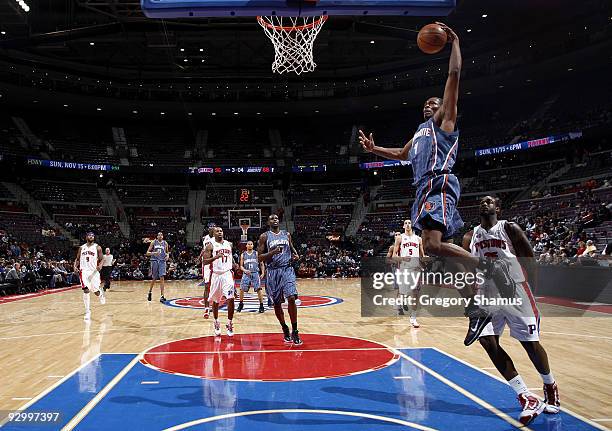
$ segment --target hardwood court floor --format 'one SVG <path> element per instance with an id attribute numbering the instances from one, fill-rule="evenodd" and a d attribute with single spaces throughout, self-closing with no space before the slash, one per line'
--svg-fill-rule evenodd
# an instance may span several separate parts
<path id="1" fill-rule="evenodd" d="M 16 409 L 80 366 L 101 353 L 139 353 L 159 344 L 175 340 L 212 335 L 212 322 L 202 318 L 202 309 L 179 307 L 197 304 L 197 300 L 176 301 L 174 306 L 159 304 L 159 287 L 154 290 L 154 302 L 146 302 L 147 282 L 120 282 L 107 293 L 107 303 L 103 306 L 92 296 L 92 321 L 87 325 L 83 320 L 83 306 L 81 290 L 77 289 L 0 304 L 0 410 Z M 360 297 L 359 280 L 298 280 L 299 295 L 321 295 L 342 299 L 328 306 L 305 307 L 299 310 L 300 332 L 356 337 L 399 348 L 422 347 L 435 347 L 475 366 L 497 375 L 483 349 L 477 344 L 467 348 L 462 345 L 467 323 L 465 318 L 420 317 L 421 329 L 411 329 L 407 317 L 361 318 L 360 313 Z M 574 311 L 555 305 L 540 304 L 542 315 L 542 342 L 546 349 L 560 389 L 562 405 L 589 419 L 612 418 L 610 383 L 612 372 L 612 321 L 609 316 L 588 312 L 579 318 Z M 279 329 L 273 311 L 269 310 L 263 314 L 244 312 L 235 316 L 235 330 L 237 334 L 275 332 Z M 541 380 L 520 345 L 506 333 L 502 338 L 503 344 L 530 388 L 541 395 Z M 167 282 L 165 298 L 184 298 L 201 296 L 203 290 L 193 282 Z M 305 305 L 326 305 L 315 298 L 305 301 Z M 223 314 L 221 318 L 223 325 L 227 317 Z"/>

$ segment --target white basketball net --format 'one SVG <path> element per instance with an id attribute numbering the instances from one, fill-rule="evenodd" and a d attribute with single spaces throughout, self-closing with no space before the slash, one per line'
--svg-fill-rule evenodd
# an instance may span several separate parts
<path id="1" fill-rule="evenodd" d="M 313 56 L 313 44 L 328 16 L 298 17 L 258 16 L 257 20 L 274 46 L 275 52 L 275 59 L 272 65 L 272 71 L 280 74 L 292 71 L 298 75 L 304 72 L 312 72 L 316 67 Z"/>

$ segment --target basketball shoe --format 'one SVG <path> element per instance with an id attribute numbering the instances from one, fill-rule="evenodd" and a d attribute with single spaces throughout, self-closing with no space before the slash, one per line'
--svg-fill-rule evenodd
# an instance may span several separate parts
<path id="1" fill-rule="evenodd" d="M 468 346 L 478 339 L 485 326 L 490 322 L 492 318 L 490 313 L 470 302 L 470 304 L 465 309 L 465 314 L 469 319 L 468 331 L 464 340 L 464 345 Z"/>
<path id="2" fill-rule="evenodd" d="M 227 336 L 231 337 L 234 335 L 233 328 L 233 324 L 230 320 L 226 325 Z"/>
<path id="3" fill-rule="evenodd" d="M 210 312 L 209 307 L 205 307 L 203 317 L 205 318 L 203 319 L 208 319 L 210 315 Z"/>
<path id="4" fill-rule="evenodd" d="M 303 343 L 299 336 L 299 332 L 298 330 L 294 330 L 291 335 L 291 339 L 294 345 L 302 345 Z"/>
<path id="5" fill-rule="evenodd" d="M 220 324 L 218 320 L 215 320 L 213 325 L 214 327 L 214 335 L 217 336 L 221 336 L 221 329 Z"/>
<path id="6" fill-rule="evenodd" d="M 551 384 L 544 384 L 543 390 L 544 392 L 544 402 L 546 405 L 544 413 L 549 414 L 555 414 L 559 413 L 560 409 L 560 401 L 557 384 L 553 383 Z"/>
<path id="7" fill-rule="evenodd" d="M 284 325 L 283 328 L 283 339 L 285 343 L 293 343 L 289 328 L 287 325 Z"/>
<path id="8" fill-rule="evenodd" d="M 517 397 L 522 407 L 522 410 L 519 416 L 519 421 L 524 425 L 528 425 L 538 416 L 545 410 L 546 404 L 537 398 L 532 394 L 527 392 L 523 392 Z"/>

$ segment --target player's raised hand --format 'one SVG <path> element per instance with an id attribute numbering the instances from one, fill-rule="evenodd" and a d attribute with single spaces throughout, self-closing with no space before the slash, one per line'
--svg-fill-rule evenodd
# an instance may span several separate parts
<path id="1" fill-rule="evenodd" d="M 446 33 L 448 38 L 448 42 L 451 43 L 454 41 L 459 39 L 457 35 L 450 27 L 445 24 L 441 22 L 436 22 Z"/>
<path id="2" fill-rule="evenodd" d="M 374 148 L 375 143 L 374 142 L 373 134 L 371 133 L 370 132 L 369 137 L 365 135 L 363 131 L 359 129 L 359 141 L 363 148 L 365 152 L 372 152 Z"/>

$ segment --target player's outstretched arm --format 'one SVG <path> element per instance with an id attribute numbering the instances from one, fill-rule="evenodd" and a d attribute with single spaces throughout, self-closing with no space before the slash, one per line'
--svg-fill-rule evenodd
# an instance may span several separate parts
<path id="1" fill-rule="evenodd" d="M 75 259 L 73 265 L 75 273 L 79 271 L 80 261 L 81 246 L 79 246 L 77 250 Z"/>
<path id="2" fill-rule="evenodd" d="M 388 148 L 376 146 L 374 142 L 374 138 L 372 132 L 367 137 L 362 130 L 359 130 L 359 140 L 365 152 L 370 152 L 385 158 L 395 160 L 407 160 L 412 144 L 412 139 L 405 144 L 403 148 Z"/>
<path id="3" fill-rule="evenodd" d="M 450 55 L 448 76 L 445 87 L 443 99 L 441 108 L 435 113 L 434 118 L 435 122 L 443 130 L 447 132 L 453 132 L 455 128 L 457 116 L 457 103 L 458 99 L 460 74 L 462 66 L 462 60 L 459 39 L 455 32 L 445 24 L 439 22 L 436 24 L 440 25 L 447 34 L 449 43 L 452 43 L 451 55 Z"/>

